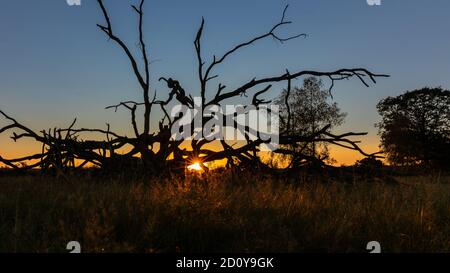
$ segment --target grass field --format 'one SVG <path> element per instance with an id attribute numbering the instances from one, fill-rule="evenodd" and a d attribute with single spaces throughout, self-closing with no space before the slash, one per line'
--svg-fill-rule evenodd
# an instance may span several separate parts
<path id="1" fill-rule="evenodd" d="M 242 175 L 238 178 L 226 174 L 210 176 L 205 181 L 194 178 L 183 181 L 151 181 L 138 179 L 134 181 L 71 177 L 68 181 L 51 178 L 26 176 L 0 178 L 0 252 L 66 252 L 66 243 L 73 240 L 81 242 L 82 252 L 366 252 L 367 241 L 380 241 L 383 252 L 450 252 L 450 184 L 448 178 L 414 177 L 399 179 L 403 182 L 399 185 L 374 184 L 361 181 L 353 185 L 338 183 L 307 183 L 303 181 L 288 183 L 271 178 Z"/>

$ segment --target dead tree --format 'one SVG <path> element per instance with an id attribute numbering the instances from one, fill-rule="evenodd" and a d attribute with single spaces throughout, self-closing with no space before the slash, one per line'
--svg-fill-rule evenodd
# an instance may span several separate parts
<path id="1" fill-rule="evenodd" d="M 194 100 L 177 79 L 162 77 L 158 80 L 166 83 L 168 90 L 163 98 L 158 98 L 156 91 L 152 91 L 150 80 L 150 67 L 148 50 L 145 42 L 143 21 L 145 0 L 141 0 L 138 6 L 131 6 L 138 16 L 139 56 L 135 56 L 127 45 L 115 32 L 107 9 L 102 0 L 97 0 L 105 23 L 96 25 L 104 34 L 119 47 L 128 59 L 142 93 L 142 101 L 124 101 L 105 108 L 112 109 L 126 108 L 130 113 L 130 121 L 134 136 L 130 137 L 120 135 L 113 132 L 108 125 L 106 129 L 97 129 L 75 128 L 76 119 L 67 129 L 57 128 L 45 131 L 35 132 L 0 110 L 0 114 L 11 123 L 0 129 L 0 134 L 9 131 L 13 131 L 12 140 L 17 141 L 23 138 L 30 138 L 42 144 L 42 152 L 27 157 L 12 159 L 0 158 L 0 162 L 13 169 L 25 170 L 39 168 L 43 170 L 56 170 L 60 172 L 80 169 L 87 165 L 93 165 L 106 170 L 116 169 L 120 166 L 140 165 L 149 174 L 159 174 L 163 171 L 169 171 L 190 161 L 209 162 L 226 158 L 228 167 L 249 163 L 263 165 L 258 154 L 260 145 L 268 141 L 248 138 L 251 128 L 246 127 L 244 131 L 246 138 L 245 146 L 235 147 L 222 140 L 220 149 L 214 150 L 204 148 L 210 141 L 203 139 L 191 141 L 191 149 L 180 149 L 181 141 L 171 139 L 171 129 L 180 117 L 174 118 L 168 114 L 168 103 L 175 102 L 191 109 L 194 107 Z M 230 99 L 253 94 L 251 104 L 256 107 L 272 102 L 261 97 L 272 88 L 273 84 L 285 82 L 288 86 L 288 95 L 292 80 L 307 76 L 325 77 L 331 81 L 330 92 L 336 81 L 355 78 L 368 88 L 369 82 L 376 83 L 377 77 L 388 77 L 388 75 L 375 74 L 364 68 L 342 69 L 334 71 L 316 71 L 308 70 L 292 72 L 286 71 L 271 77 L 255 77 L 236 88 L 230 90 L 223 82 L 211 89 L 211 80 L 218 79 L 217 68 L 242 49 L 266 39 L 273 39 L 277 42 L 282 43 L 302 37 L 306 37 L 306 33 L 283 37 L 278 33 L 281 28 L 292 23 L 286 19 L 287 5 L 282 13 L 280 21 L 267 31 L 235 46 L 221 55 L 214 55 L 210 62 L 205 61 L 202 51 L 202 40 L 205 23 L 203 17 L 194 41 L 194 46 L 198 64 L 198 79 L 200 83 L 200 91 L 202 108 L 212 105 L 222 106 Z M 340 135 L 333 135 L 324 128 L 314 135 L 306 136 L 289 135 L 289 131 L 281 132 L 280 144 L 291 144 L 313 141 L 326 142 L 357 151 L 369 157 L 350 137 L 364 135 L 364 133 L 348 133 Z M 81 140 L 80 133 L 100 133 L 106 138 L 102 141 Z M 164 113 L 164 118 L 159 120 L 152 119 L 152 111 L 155 107 Z M 138 108 L 144 108 L 143 125 L 139 125 L 136 118 Z M 118 150 L 128 145 L 133 148 L 124 154 L 119 154 Z M 152 121 L 158 123 L 158 130 L 150 131 Z M 274 153 L 290 153 L 281 148 Z M 203 122 L 208 121 L 209 117 L 203 116 Z M 143 59 L 143 64 L 139 65 L 138 59 Z M 308 160 L 308 158 L 296 158 L 296 160 Z M 140 160 L 142 164 L 136 164 L 136 159 Z"/>

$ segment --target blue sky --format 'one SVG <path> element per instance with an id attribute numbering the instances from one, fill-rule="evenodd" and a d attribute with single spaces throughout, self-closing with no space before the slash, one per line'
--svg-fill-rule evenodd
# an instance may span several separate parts
<path id="1" fill-rule="evenodd" d="M 287 68 L 291 71 L 311 69 L 330 71 L 339 68 L 366 67 L 374 72 L 391 74 L 391 79 L 381 79 L 377 85 L 367 88 L 355 80 L 338 83 L 334 90 L 334 98 L 348 115 L 346 124 L 338 130 L 368 131 L 370 135 L 362 139 L 369 149 L 375 149 L 378 141 L 374 124 L 379 120 L 375 106 L 380 99 L 425 86 L 442 86 L 450 89 L 450 1 L 446 0 L 383 0 L 381 6 L 368 6 L 365 0 L 348 0 L 342 1 L 320 0 L 279 1 L 273 0 L 220 1 L 206 0 L 174 0 L 154 1 L 148 0 L 145 7 L 145 32 L 152 62 L 153 89 L 163 96 L 167 90 L 155 80 L 162 76 L 177 78 L 185 88 L 196 95 L 198 87 L 193 40 L 203 15 L 206 21 L 204 36 L 205 59 L 210 60 L 213 54 L 220 55 L 234 45 L 266 31 L 279 20 L 284 6 L 290 4 L 286 17 L 294 22 L 280 32 L 285 34 L 308 33 L 308 38 L 295 40 L 282 45 L 269 39 L 244 50 L 227 61 L 219 70 L 221 82 L 230 87 L 236 86 L 256 76 L 279 75 Z M 106 38 L 95 25 L 104 22 L 95 0 L 82 0 L 81 7 L 68 6 L 65 0 L 0 0 L 0 108 L 36 129 L 67 125 L 74 117 L 78 117 L 80 127 L 104 127 L 107 121 L 119 132 L 130 132 L 128 113 L 104 110 L 105 106 L 129 99 L 140 100 L 140 90 L 129 67 L 128 61 L 117 46 Z M 110 12 L 114 28 L 132 48 L 137 49 L 136 16 L 128 5 L 137 1 L 104 0 Z M 0 135 L 0 140 L 5 144 L 5 137 Z M 0 145 L 0 149 L 7 149 L 4 144 Z"/>

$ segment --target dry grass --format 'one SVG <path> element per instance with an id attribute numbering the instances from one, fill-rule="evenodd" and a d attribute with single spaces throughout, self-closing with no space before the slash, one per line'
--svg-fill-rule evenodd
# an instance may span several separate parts
<path id="1" fill-rule="evenodd" d="M 384 252 L 450 252 L 450 183 L 427 183 L 429 178 L 413 179 L 398 186 L 362 183 L 356 185 L 309 183 L 286 183 L 269 178 L 244 176 L 237 178 L 227 175 L 216 175 L 204 181 L 193 179 L 185 181 L 151 181 L 139 180 L 126 183 L 110 179 L 99 181 L 87 178 L 71 178 L 69 182 L 39 177 L 0 177 L 0 252 L 65 252 L 66 243 L 75 239 L 81 243 L 83 252 L 270 252 L 365 252 L 367 241 L 380 241 Z"/>

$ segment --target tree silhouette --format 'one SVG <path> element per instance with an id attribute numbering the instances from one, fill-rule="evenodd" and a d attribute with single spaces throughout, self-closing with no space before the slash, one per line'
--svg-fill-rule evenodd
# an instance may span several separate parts
<path id="1" fill-rule="evenodd" d="M 335 127 L 341 125 L 344 121 L 346 114 L 341 111 L 336 102 L 330 102 L 331 95 L 327 90 L 323 90 L 323 84 L 321 80 L 315 77 L 310 77 L 305 79 L 302 87 L 296 87 L 290 92 L 289 97 L 287 90 L 283 90 L 276 103 L 280 105 L 280 112 L 281 122 L 280 126 L 282 131 L 287 131 L 292 134 L 304 135 L 305 136 L 313 135 L 324 127 L 328 125 L 328 133 Z M 328 143 L 312 141 L 304 143 L 296 143 L 286 146 L 297 153 L 295 156 L 288 156 L 292 161 L 291 165 L 300 165 L 309 161 L 304 158 L 315 158 L 318 162 L 331 161 L 329 157 Z M 291 113 L 290 124 L 287 123 L 289 112 Z M 317 137 L 324 137 L 322 135 Z"/>
<path id="2" fill-rule="evenodd" d="M 132 70 L 141 89 L 142 101 L 124 101 L 106 108 L 111 109 L 125 108 L 129 110 L 134 136 L 128 137 L 114 133 L 108 125 L 106 129 L 75 129 L 75 121 L 67 128 L 57 128 L 47 131 L 35 132 L 1 111 L 2 116 L 11 122 L 10 124 L 0 129 L 0 133 L 10 130 L 14 131 L 12 138 L 16 141 L 23 138 L 30 138 L 42 143 L 42 152 L 31 156 L 9 160 L 0 157 L 0 161 L 13 169 L 23 169 L 40 168 L 44 170 L 56 170 L 60 172 L 82 168 L 89 163 L 107 171 L 118 170 L 140 165 L 147 174 L 156 175 L 179 168 L 190 162 L 208 162 L 225 159 L 228 167 L 239 165 L 244 166 L 249 162 L 253 167 L 264 166 L 258 155 L 259 147 L 268 141 L 262 138 L 252 139 L 247 137 L 250 133 L 250 128 L 245 127 L 243 133 L 246 137 L 245 144 L 236 147 L 224 140 L 219 141 L 221 146 L 215 151 L 204 147 L 212 141 L 206 139 L 192 140 L 190 149 L 181 149 L 182 140 L 172 140 L 170 131 L 181 117 L 171 117 L 168 112 L 168 103 L 175 103 L 193 109 L 194 100 L 190 93 L 184 89 L 181 82 L 172 78 L 161 77 L 159 80 L 166 83 L 168 90 L 165 94 L 156 94 L 150 81 L 150 71 L 149 56 L 145 40 L 143 21 L 145 0 L 141 0 L 139 6 L 131 5 L 138 17 L 139 54 L 135 55 L 129 47 L 114 31 L 113 23 L 102 0 L 97 0 L 105 23 L 96 25 L 107 37 L 119 47 L 128 59 Z M 220 55 L 214 55 L 210 61 L 206 61 L 202 51 L 202 42 L 205 23 L 203 17 L 194 40 L 194 46 L 198 64 L 198 79 L 200 83 L 201 108 L 212 105 L 221 106 L 231 99 L 253 94 L 250 105 L 258 107 L 271 102 L 261 98 L 276 83 L 286 83 L 289 95 L 292 80 L 303 77 L 324 77 L 330 80 L 332 89 L 336 81 L 353 78 L 359 79 L 363 85 L 369 87 L 369 82 L 376 83 L 376 77 L 388 77 L 387 75 L 375 74 L 364 68 L 344 69 L 327 72 L 308 70 L 292 72 L 286 70 L 278 75 L 267 77 L 253 77 L 236 88 L 229 88 L 223 83 L 211 87 L 211 80 L 218 79 L 217 68 L 242 49 L 266 39 L 272 39 L 280 43 L 307 36 L 302 34 L 283 37 L 278 30 L 292 23 L 286 19 L 287 5 L 282 13 L 280 21 L 267 31 L 237 45 Z M 280 133 L 280 144 L 287 145 L 316 141 L 325 142 L 356 150 L 366 155 L 350 137 L 364 135 L 364 133 L 348 133 L 340 135 L 334 135 L 328 132 L 329 124 L 308 135 L 293 133 L 288 131 Z M 80 133 L 94 132 L 104 135 L 104 140 L 80 140 Z M 138 108 L 144 108 L 143 124 L 139 125 L 136 117 Z M 157 108 L 165 114 L 161 120 L 157 120 L 152 114 L 153 108 Z M 132 150 L 120 155 L 118 150 L 126 146 L 131 146 Z M 21 162 L 31 162 L 38 161 L 23 168 L 17 165 Z M 290 150 L 276 149 L 276 153 L 289 154 Z M 151 132 L 151 122 L 156 122 L 158 129 Z M 205 115 L 201 117 L 204 124 L 212 118 Z M 137 61 L 143 59 L 142 65 Z"/>
<path id="3" fill-rule="evenodd" d="M 379 114 L 382 116 L 382 121 L 377 125 L 380 131 L 382 148 L 385 152 L 390 163 L 397 165 L 414 165 L 419 164 L 431 167 L 448 168 L 448 162 L 450 162 L 450 91 L 439 88 L 424 88 L 417 90 L 409 91 L 396 97 L 389 97 L 380 101 L 377 106 Z"/>

